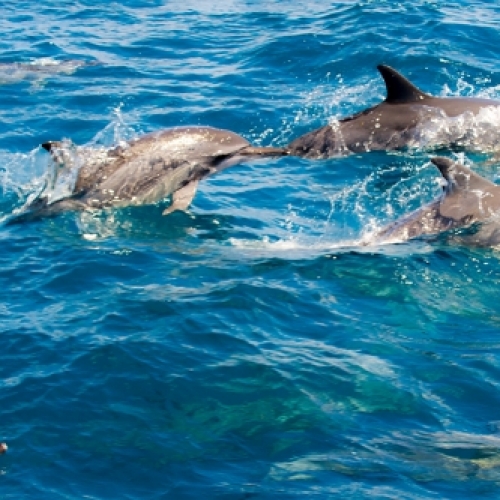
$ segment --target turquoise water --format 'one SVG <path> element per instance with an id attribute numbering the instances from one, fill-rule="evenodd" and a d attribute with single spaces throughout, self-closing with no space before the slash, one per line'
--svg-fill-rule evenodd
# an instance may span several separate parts
<path id="1" fill-rule="evenodd" d="M 22 224 L 0 226 L 1 291 L 0 437 L 10 448 L 0 459 L 0 499 L 154 499 L 245 498 L 496 499 L 500 497 L 500 324 L 499 301 L 500 256 L 497 250 L 465 248 L 446 241 L 419 241 L 381 247 L 362 247 L 359 242 L 373 231 L 439 193 L 438 177 L 424 144 L 408 152 L 368 154 L 318 161 L 284 157 L 235 167 L 202 182 L 189 213 L 162 217 L 158 206 L 61 216 Z M 1 63 L 32 63 L 32 67 L 0 66 L 0 217 L 4 220 L 42 189 L 49 162 L 39 143 L 66 138 L 87 146 L 107 146 L 147 132 L 178 125 L 199 124 L 232 129 L 255 144 L 281 146 L 303 133 L 382 100 L 385 87 L 374 66 L 389 63 L 432 94 L 500 97 L 498 62 L 500 8 L 495 1 L 439 2 L 315 2 L 197 1 L 173 2 L 137 0 L 108 4 L 86 0 L 77 2 L 8 2 L 2 9 Z M 476 161 L 482 174 L 498 181 L 498 163 L 485 161 L 484 152 L 440 152 L 468 162 Z M 495 139 L 500 117 L 487 115 L 479 125 Z"/>

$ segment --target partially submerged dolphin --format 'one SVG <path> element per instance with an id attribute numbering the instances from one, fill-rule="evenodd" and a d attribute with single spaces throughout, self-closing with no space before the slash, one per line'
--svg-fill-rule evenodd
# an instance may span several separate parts
<path id="1" fill-rule="evenodd" d="M 478 224 L 476 231 L 466 237 L 462 238 L 465 243 L 483 246 L 492 246 L 500 244 L 500 187 L 474 172 L 465 166 L 443 157 L 436 157 L 431 159 L 432 163 L 437 166 L 446 182 L 442 194 L 438 199 L 390 224 L 379 232 L 370 243 L 399 242 L 425 235 L 435 235 L 449 230 L 468 227 Z"/>
<path id="2" fill-rule="evenodd" d="M 58 60 L 50 58 L 40 58 L 29 62 L 0 62 L 0 83 L 5 84 L 17 82 L 21 80 L 40 80 L 49 75 L 62 74 L 70 74 L 82 67 L 87 66 L 96 66 L 102 64 L 98 61 L 89 61 L 72 59 Z"/>
<path id="3" fill-rule="evenodd" d="M 246 140 L 233 132 L 209 127 L 194 126 L 173 128 L 149 134 L 133 140 L 124 147 L 119 146 L 110 150 L 68 149 L 63 143 L 49 142 L 42 144 L 43 148 L 51 152 L 55 162 L 61 170 L 77 168 L 76 180 L 69 195 L 53 202 L 47 194 L 41 196 L 27 207 L 20 215 L 23 220 L 40 216 L 53 215 L 66 210 L 81 210 L 136 205 L 153 204 L 171 195 L 172 203 L 162 214 L 167 215 L 176 210 L 187 210 L 195 194 L 198 183 L 201 179 L 226 168 L 251 159 L 284 155 L 288 152 L 282 148 L 254 147 Z"/>
<path id="4" fill-rule="evenodd" d="M 387 91 L 387 99 L 377 105 L 301 136 L 291 142 L 289 146 L 290 154 L 310 158 L 326 158 L 376 150 L 393 150 L 410 146 L 417 141 L 420 130 L 434 119 L 452 118 L 468 113 L 475 115 L 483 108 L 493 106 L 500 106 L 500 101 L 478 98 L 457 97 L 441 98 L 426 94 L 394 69 L 384 64 L 377 67 L 385 82 Z M 459 132 L 457 137 L 449 136 L 445 138 L 448 143 L 460 141 L 463 131 Z"/>

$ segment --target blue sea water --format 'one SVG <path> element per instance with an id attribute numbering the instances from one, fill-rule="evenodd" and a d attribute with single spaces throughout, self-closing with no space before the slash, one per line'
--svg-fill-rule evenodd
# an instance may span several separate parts
<path id="1" fill-rule="evenodd" d="M 361 247 L 360 242 L 375 229 L 432 199 L 439 190 L 438 175 L 429 162 L 431 152 L 423 145 L 407 152 L 366 154 L 321 161 L 281 158 L 237 166 L 202 182 L 189 213 L 161 217 L 161 206 L 125 208 L 99 213 L 67 213 L 51 219 L 0 226 L 0 332 L 0 439 L 10 447 L 0 458 L 0 499 L 242 499 L 247 498 L 500 499 L 500 255 L 496 249 L 467 248 L 449 241 L 418 241 L 380 247 Z M 179 125 L 198 124 L 231 129 L 258 145 L 282 146 L 299 135 L 382 100 L 385 87 L 374 66 L 389 63 L 431 94 L 500 97 L 500 6 L 494 1 L 295 1 L 222 0 L 218 2 L 146 0 L 120 2 L 24 0 L 2 4 L 0 52 L 0 216 L 4 221 L 43 188 L 50 162 L 39 143 L 63 138 L 92 147 L 109 146 L 148 132 Z M 486 161 L 484 151 L 440 152 L 468 162 L 478 162 L 481 173 L 494 181 L 499 178 L 498 160 Z M 478 126 L 496 139 L 500 116 L 485 116 Z"/>

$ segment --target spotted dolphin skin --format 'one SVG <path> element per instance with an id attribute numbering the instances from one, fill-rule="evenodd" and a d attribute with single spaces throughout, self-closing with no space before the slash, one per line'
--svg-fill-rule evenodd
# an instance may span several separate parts
<path id="1" fill-rule="evenodd" d="M 233 132 L 209 127 L 195 126 L 169 129 L 146 135 L 132 141 L 126 146 L 98 152 L 85 149 L 72 151 L 59 142 L 46 142 L 41 147 L 51 152 L 56 163 L 61 167 L 67 167 L 66 163 L 78 163 L 78 172 L 72 193 L 67 197 L 53 202 L 46 196 L 40 196 L 19 216 L 23 219 L 56 214 L 66 210 L 81 210 L 138 205 L 153 204 L 171 195 L 172 203 L 162 214 L 167 215 L 176 210 L 186 210 L 194 197 L 199 181 L 208 176 L 229 167 L 252 159 L 286 155 L 286 149 L 270 147 L 254 147 L 246 140 Z"/>
<path id="2" fill-rule="evenodd" d="M 310 158 L 326 158 L 375 150 L 392 150 L 406 147 L 414 143 L 419 126 L 423 126 L 434 118 L 452 118 L 468 113 L 475 115 L 483 108 L 491 106 L 500 106 L 500 101 L 487 99 L 459 97 L 441 98 L 426 94 L 394 69 L 384 64 L 377 67 L 385 82 L 387 94 L 386 100 L 375 106 L 364 110 L 354 115 L 341 119 L 335 124 L 325 126 L 297 138 L 289 146 L 290 154 Z M 458 141 L 461 137 L 450 137 L 449 142 Z"/>
<path id="3" fill-rule="evenodd" d="M 470 235 L 460 238 L 463 243 L 480 246 L 495 246 L 500 244 L 500 187 L 474 172 L 465 166 L 443 157 L 436 157 L 431 159 L 432 163 L 437 166 L 446 183 L 440 198 L 390 224 L 379 232 L 372 241 L 376 243 L 400 242 L 425 235 L 435 235 L 449 230 L 470 227 L 477 224 L 477 230 Z"/>

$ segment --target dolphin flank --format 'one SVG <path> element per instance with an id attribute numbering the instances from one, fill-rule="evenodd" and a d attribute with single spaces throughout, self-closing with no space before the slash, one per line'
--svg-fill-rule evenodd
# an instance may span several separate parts
<path id="1" fill-rule="evenodd" d="M 477 230 L 472 234 L 461 239 L 463 243 L 480 246 L 494 246 L 500 244 L 500 187 L 474 172 L 465 166 L 443 157 L 435 157 L 430 160 L 439 170 L 446 182 L 442 195 L 436 200 L 388 225 L 377 234 L 374 239 L 374 243 L 399 242 L 425 235 L 435 235 L 450 230 L 479 224 Z"/>
<path id="2" fill-rule="evenodd" d="M 468 113 L 475 115 L 483 108 L 491 106 L 500 106 L 500 101 L 478 98 L 456 97 L 442 98 L 433 96 L 423 92 L 407 79 L 391 67 L 384 65 L 376 66 L 385 81 L 387 94 L 386 99 L 379 104 L 348 117 L 340 119 L 337 123 L 323 127 L 301 136 L 291 142 L 288 147 L 292 155 L 310 158 L 326 158 L 376 150 L 391 150 L 403 148 L 412 145 L 416 138 L 418 129 L 434 118 L 452 118 Z M 461 136 L 446 138 L 449 143 L 460 140 Z"/>
<path id="3" fill-rule="evenodd" d="M 125 147 L 119 146 L 104 152 L 93 152 L 88 149 L 74 160 L 70 151 L 58 142 L 47 142 L 41 146 L 51 153 L 56 164 L 65 168 L 65 163 L 78 162 L 78 170 L 76 181 L 70 195 L 52 202 L 48 196 L 42 195 L 27 207 L 15 220 L 23 220 L 56 214 L 66 210 L 82 210 L 133 205 L 153 204 L 171 195 L 172 199 L 171 205 L 163 211 L 164 216 L 176 210 L 187 210 L 196 192 L 198 182 L 205 177 L 229 167 L 252 159 L 286 155 L 286 149 L 269 147 L 254 147 L 245 139 L 231 131 L 201 126 L 173 128 L 149 134 L 133 140 Z"/>

